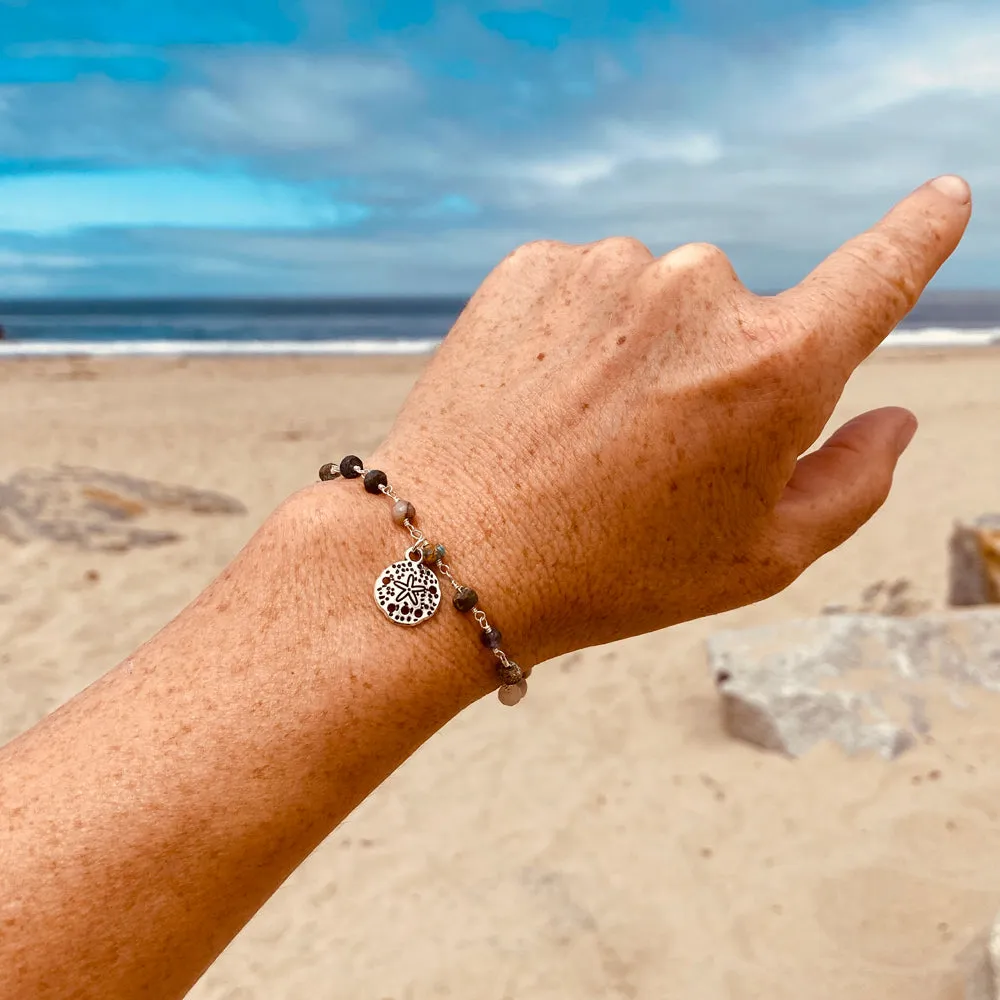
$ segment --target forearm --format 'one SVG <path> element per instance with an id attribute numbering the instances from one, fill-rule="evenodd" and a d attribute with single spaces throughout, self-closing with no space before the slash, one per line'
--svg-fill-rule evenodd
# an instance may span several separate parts
<path id="1" fill-rule="evenodd" d="M 400 629 L 386 622 L 370 600 L 371 581 L 382 566 L 398 556 L 401 538 L 381 509 L 342 490 L 317 488 L 294 499 L 271 518 L 226 571 L 190 607 L 135 654 L 44 721 L 0 751 L 0 882 L 0 997 L 173 997 L 182 996 L 278 886 L 351 809 L 450 717 L 489 688 L 492 673 L 467 622 L 447 609 L 418 629 Z"/>
<path id="2" fill-rule="evenodd" d="M 885 499 L 895 466 L 915 427 L 911 413 L 891 407 L 863 414 L 811 452 L 851 372 L 898 322 L 959 240 L 970 215 L 968 186 L 951 177 L 921 187 L 875 227 L 826 259 L 800 287 L 763 299 L 743 288 L 722 252 L 705 245 L 684 246 L 657 260 L 636 241 L 618 239 L 577 247 L 541 241 L 510 254 L 474 296 L 412 393 L 376 464 L 393 474 L 394 485 L 434 518 L 434 533 L 460 556 L 454 568 L 484 596 L 492 621 L 507 631 L 525 667 L 564 652 L 715 613 L 772 595 L 865 522 Z M 0 753 L 0 998 L 179 997 L 282 881 L 343 816 L 445 721 L 495 684 L 495 674 L 468 621 L 448 608 L 414 630 L 389 625 L 371 601 L 375 574 L 402 555 L 407 539 L 390 523 L 384 500 L 340 484 L 307 492 L 274 516 L 220 579 L 136 655 Z"/>

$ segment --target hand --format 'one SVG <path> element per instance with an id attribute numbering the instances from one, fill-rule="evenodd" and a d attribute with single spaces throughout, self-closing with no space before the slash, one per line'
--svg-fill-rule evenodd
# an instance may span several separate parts
<path id="1" fill-rule="evenodd" d="M 506 635 L 505 648 L 524 663 L 758 601 L 786 588 L 809 564 L 851 536 L 885 501 L 898 458 L 916 430 L 914 415 L 897 407 L 874 410 L 853 420 L 804 458 L 826 424 L 850 375 L 913 306 L 927 283 L 960 241 L 971 211 L 967 185 L 953 177 L 918 188 L 876 226 L 839 249 L 797 287 L 775 297 L 757 297 L 742 285 L 724 254 L 712 245 L 686 245 L 656 260 L 639 242 L 619 237 L 580 247 L 545 241 L 522 246 L 501 263 L 478 290 L 411 394 L 376 461 L 416 505 L 426 530 L 450 546 L 456 571 L 481 593 L 483 605 Z"/>

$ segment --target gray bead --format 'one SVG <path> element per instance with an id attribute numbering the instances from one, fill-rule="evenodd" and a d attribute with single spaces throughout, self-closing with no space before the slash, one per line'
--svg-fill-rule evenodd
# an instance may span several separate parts
<path id="1" fill-rule="evenodd" d="M 526 693 L 526 685 L 523 681 L 517 685 L 506 685 L 499 688 L 498 697 L 501 703 L 506 706 L 511 707 L 516 705 L 522 700 Z"/>
<path id="2" fill-rule="evenodd" d="M 415 510 L 413 506 L 409 501 L 403 500 L 399 500 L 394 505 L 392 509 L 392 517 L 394 522 L 398 525 L 403 525 L 406 520 L 410 520 L 412 522 L 415 518 Z"/>

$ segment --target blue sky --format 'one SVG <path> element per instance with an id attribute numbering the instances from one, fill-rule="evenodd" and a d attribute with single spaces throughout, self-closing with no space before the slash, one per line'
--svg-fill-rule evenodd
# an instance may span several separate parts
<path id="1" fill-rule="evenodd" d="M 834 245 L 873 220 L 898 197 L 936 172 L 959 171 L 974 183 L 978 212 L 966 244 L 941 276 L 939 287 L 997 287 L 1000 268 L 1000 6 L 987 0 L 941 2 L 830 0 L 577 0 L 573 3 L 289 0 L 0 0 L 0 297 L 108 295 L 277 295 L 465 293 L 512 247 L 539 236 L 580 242 L 614 234 L 635 234 L 659 253 L 692 239 L 723 245 L 751 286 L 770 290 L 795 282 Z"/>

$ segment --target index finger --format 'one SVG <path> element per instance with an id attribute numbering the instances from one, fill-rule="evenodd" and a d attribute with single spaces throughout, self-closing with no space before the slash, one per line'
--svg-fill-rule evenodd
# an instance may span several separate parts
<path id="1" fill-rule="evenodd" d="M 796 287 L 778 296 L 801 326 L 819 335 L 820 343 L 835 357 L 843 360 L 848 373 L 870 354 L 915 305 L 924 288 L 961 241 L 971 215 L 971 194 L 968 184 L 959 177 L 945 175 L 923 185 L 897 205 L 871 229 L 854 238 L 835 251 Z"/>

